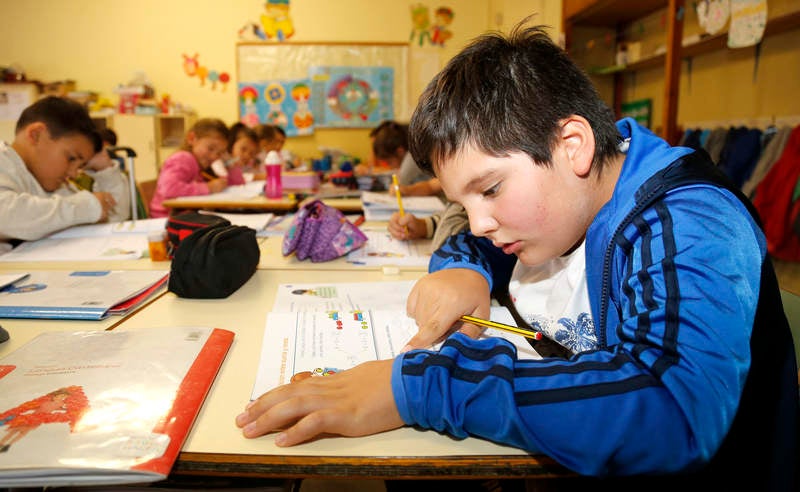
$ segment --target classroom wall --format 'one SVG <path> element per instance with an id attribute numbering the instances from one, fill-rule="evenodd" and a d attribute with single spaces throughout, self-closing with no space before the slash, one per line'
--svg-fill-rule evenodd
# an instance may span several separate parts
<path id="1" fill-rule="evenodd" d="M 199 117 L 212 116 L 231 122 L 238 120 L 235 51 L 239 29 L 248 22 L 257 22 L 264 11 L 264 0 L 168 0 L 140 0 L 136 2 L 110 0 L 0 0 L 3 24 L 0 34 L 0 67 L 19 63 L 30 78 L 47 82 L 74 78 L 78 89 L 95 91 L 117 102 L 112 90 L 119 84 L 128 82 L 137 70 L 145 72 L 159 94 L 167 93 L 176 101 L 195 109 Z M 534 0 L 452 0 L 445 2 L 379 0 L 291 0 L 290 12 L 296 32 L 290 41 L 408 42 L 411 29 L 410 6 L 421 2 L 431 9 L 444 5 L 453 8 L 455 17 L 450 29 L 454 35 L 444 48 L 435 47 L 411 48 L 432 52 L 442 66 L 470 40 L 489 29 L 505 30 L 531 13 L 538 13 L 535 21 L 560 27 L 560 1 Z M 313 136 L 290 139 L 286 147 L 302 157 L 316 157 L 320 146 L 337 147 L 363 158 L 369 154 L 367 130 L 318 129 Z M 219 86 L 213 91 L 208 81 L 202 86 L 199 79 L 185 75 L 182 64 L 184 54 L 191 56 L 196 53 L 200 64 L 211 70 L 230 73 L 231 79 L 226 90 Z M 414 102 L 419 94 L 410 94 Z"/>

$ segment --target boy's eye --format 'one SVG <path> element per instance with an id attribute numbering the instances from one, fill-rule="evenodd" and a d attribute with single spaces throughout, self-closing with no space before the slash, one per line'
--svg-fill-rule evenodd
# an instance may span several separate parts
<path id="1" fill-rule="evenodd" d="M 483 191 L 482 195 L 485 197 L 489 197 L 492 196 L 496 194 L 498 190 L 500 185 L 498 183 Z"/>

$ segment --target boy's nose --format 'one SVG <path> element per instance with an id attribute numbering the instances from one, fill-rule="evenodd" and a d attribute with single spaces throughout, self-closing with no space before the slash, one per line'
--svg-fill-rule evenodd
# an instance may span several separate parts
<path id="1" fill-rule="evenodd" d="M 478 215 L 473 213 L 471 214 L 468 213 L 470 229 L 473 235 L 480 237 L 488 235 L 491 232 L 496 229 L 496 222 L 488 215 Z"/>

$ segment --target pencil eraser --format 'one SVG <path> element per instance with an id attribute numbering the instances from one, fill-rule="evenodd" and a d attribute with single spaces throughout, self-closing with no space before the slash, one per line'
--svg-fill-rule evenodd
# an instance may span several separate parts
<path id="1" fill-rule="evenodd" d="M 400 271 L 399 267 L 393 266 L 382 266 L 382 271 L 384 275 L 399 275 Z"/>

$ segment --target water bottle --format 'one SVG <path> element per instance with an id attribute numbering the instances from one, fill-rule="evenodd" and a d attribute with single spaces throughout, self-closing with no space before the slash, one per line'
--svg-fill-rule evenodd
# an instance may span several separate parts
<path id="1" fill-rule="evenodd" d="M 265 160 L 266 182 L 264 188 L 265 197 L 274 199 L 282 197 L 282 185 L 281 172 L 283 165 L 280 155 L 277 151 L 273 150 L 268 152 Z"/>

